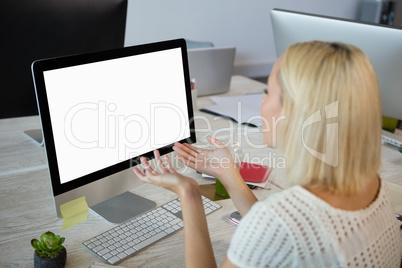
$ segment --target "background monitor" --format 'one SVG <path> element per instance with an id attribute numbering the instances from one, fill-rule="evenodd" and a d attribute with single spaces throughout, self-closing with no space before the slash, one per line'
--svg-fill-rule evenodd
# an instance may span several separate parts
<path id="1" fill-rule="evenodd" d="M 127 10 L 128 0 L 0 0 L 0 32 L 2 41 L 0 43 L 0 75 L 1 93 L 0 118 L 5 118 L 38 115 L 35 93 L 30 68 L 33 60 L 113 49 L 124 47 Z"/>
<path id="2" fill-rule="evenodd" d="M 279 56 L 293 43 L 316 40 L 325 41 L 336 41 L 353 44 L 361 49 L 370 59 L 379 79 L 383 115 L 389 117 L 402 120 L 402 30 L 394 27 L 336 18 L 296 12 L 285 10 L 275 9 L 271 11 L 271 17 L 277 56 Z"/>
<path id="3" fill-rule="evenodd" d="M 96 212 L 111 222 L 122 222 L 155 206 L 155 202 L 148 202 L 144 199 L 126 192 L 141 183 L 130 168 L 137 164 L 140 156 L 153 157 L 153 149 L 159 149 L 162 155 L 171 151 L 175 142 L 195 142 L 193 114 L 186 45 L 183 39 L 174 40 L 100 52 L 36 61 L 32 67 L 52 187 L 57 214 L 60 217 L 60 205 L 84 195 L 89 206 Z"/>
<path id="4" fill-rule="evenodd" d="M 230 88 L 231 79 L 233 71 L 233 66 L 235 57 L 236 47 L 231 46 L 229 47 L 215 47 L 203 48 L 189 49 L 188 54 L 190 77 L 196 80 L 197 93 L 199 97 L 204 96 L 218 94 L 222 94 L 228 92 Z"/>

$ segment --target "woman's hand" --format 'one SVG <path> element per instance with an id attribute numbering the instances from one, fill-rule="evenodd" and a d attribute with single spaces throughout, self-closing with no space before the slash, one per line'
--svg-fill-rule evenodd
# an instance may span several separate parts
<path id="1" fill-rule="evenodd" d="M 184 176 L 176 172 L 176 171 L 171 164 L 168 157 L 165 155 L 162 159 L 158 150 L 154 150 L 154 154 L 156 162 L 156 166 L 157 172 L 152 168 L 147 160 L 143 157 L 140 158 L 142 164 L 144 168 L 144 174 L 137 168 L 133 169 L 134 173 L 144 182 L 153 184 L 164 188 L 172 191 L 181 196 L 185 191 L 189 187 L 198 187 L 198 185 L 193 179 Z"/>
<path id="2" fill-rule="evenodd" d="M 142 181 L 160 186 L 170 190 L 178 194 L 180 198 L 184 228 L 185 252 L 185 260 L 186 266 L 197 267 L 216 267 L 216 263 L 214 258 L 212 246 L 209 235 L 205 213 L 203 203 L 197 182 L 190 178 L 181 175 L 174 170 L 168 158 L 164 156 L 162 161 L 159 151 L 155 150 L 154 153 L 158 172 L 153 169 L 145 158 L 141 157 L 141 162 L 145 169 L 143 174 L 138 168 L 134 168 L 134 172 Z"/>
<path id="3" fill-rule="evenodd" d="M 222 180 L 234 171 L 236 170 L 231 153 L 229 151 L 219 140 L 209 136 L 207 139 L 210 144 L 216 148 L 212 150 L 204 149 L 197 148 L 186 143 L 184 144 L 177 143 L 172 147 L 177 154 L 177 158 L 183 163 L 187 166 L 196 170 L 202 173 L 218 178 Z"/>
<path id="4" fill-rule="evenodd" d="M 226 189 L 235 205 L 242 216 L 246 214 L 251 207 L 257 200 L 242 178 L 234 163 L 230 152 L 220 141 L 212 137 L 208 137 L 208 142 L 217 149 L 210 150 L 197 148 L 188 144 L 181 144 L 177 143 L 172 147 L 177 153 L 177 158 L 186 165 L 198 171 L 209 175 L 219 179 Z"/>

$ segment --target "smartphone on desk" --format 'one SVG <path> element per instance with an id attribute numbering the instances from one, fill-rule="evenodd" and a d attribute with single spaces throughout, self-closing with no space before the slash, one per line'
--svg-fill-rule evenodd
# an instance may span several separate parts
<path id="1" fill-rule="evenodd" d="M 241 217 L 240 213 L 238 211 L 234 211 L 236 212 L 231 213 L 229 218 L 231 222 L 232 222 L 237 225 L 240 223 Z"/>

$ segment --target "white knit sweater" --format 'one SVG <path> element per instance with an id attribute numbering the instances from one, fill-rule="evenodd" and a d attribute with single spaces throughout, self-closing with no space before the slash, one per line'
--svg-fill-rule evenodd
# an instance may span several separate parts
<path id="1" fill-rule="evenodd" d="M 256 203 L 242 220 L 233 237 L 228 253 L 228 257 L 232 263 L 240 267 L 385 267 L 399 267 L 401 258 L 400 231 L 395 217 L 386 183 L 381 181 L 381 188 L 378 196 L 374 202 L 364 209 L 356 211 L 347 211 L 334 208 L 308 191 L 298 185 L 273 195 L 264 201 Z"/>

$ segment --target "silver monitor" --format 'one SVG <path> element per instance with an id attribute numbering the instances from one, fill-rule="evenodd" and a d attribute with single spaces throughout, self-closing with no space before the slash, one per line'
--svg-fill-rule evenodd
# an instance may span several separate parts
<path id="1" fill-rule="evenodd" d="M 193 114 L 186 45 L 183 39 L 162 42 L 93 53 L 42 60 L 34 62 L 32 67 L 52 187 L 57 214 L 60 217 L 60 205 L 85 195 L 88 206 L 107 220 L 116 223 L 122 222 L 155 206 L 155 202 L 130 193 L 131 189 L 141 183 L 130 168 L 137 164 L 140 156 L 153 157 L 153 149 L 159 149 L 162 154 L 172 151 L 172 145 L 176 142 L 195 142 Z"/>
<path id="2" fill-rule="evenodd" d="M 226 93 L 229 92 L 231 80 L 236 48 L 234 47 L 213 47 L 209 48 L 205 48 L 189 49 L 188 52 L 189 70 L 191 79 L 195 78 L 198 91 L 198 96 L 202 96 Z"/>
<path id="3" fill-rule="evenodd" d="M 379 80 L 381 95 L 383 115 L 389 117 L 402 120 L 402 30 L 394 27 L 336 18 L 277 9 L 271 10 L 271 19 L 277 56 L 279 56 L 293 43 L 316 40 L 325 41 L 336 41 L 353 44 L 358 47 L 368 55 L 376 71 Z"/>

